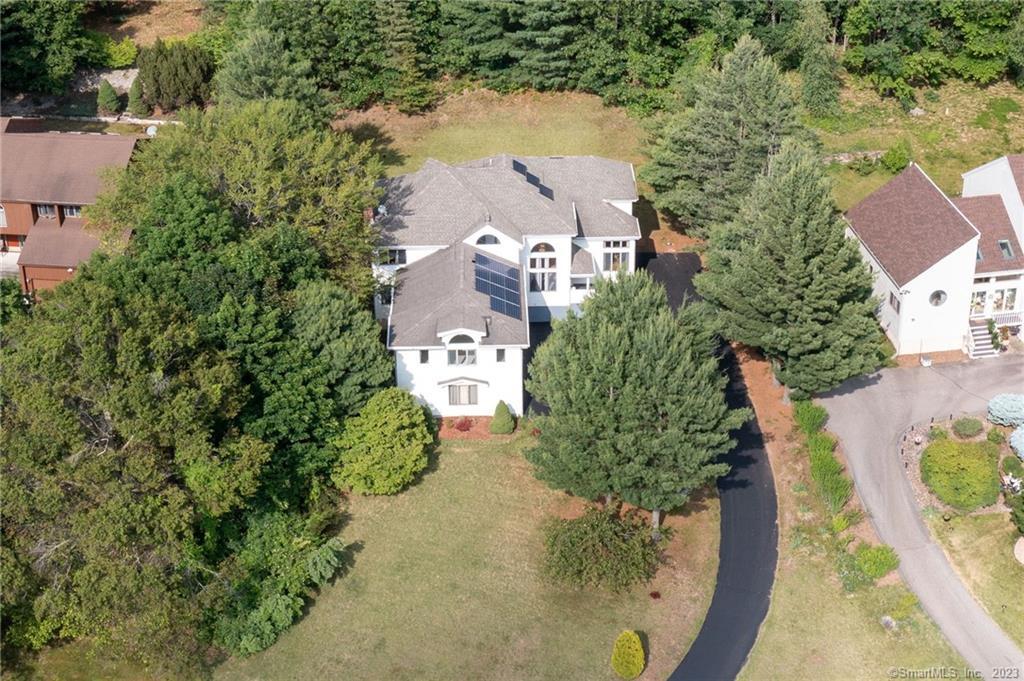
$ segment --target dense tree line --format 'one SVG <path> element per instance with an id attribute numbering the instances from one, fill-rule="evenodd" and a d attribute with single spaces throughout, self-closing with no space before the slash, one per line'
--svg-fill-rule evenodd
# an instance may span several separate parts
<path id="1" fill-rule="evenodd" d="M 289 0 L 206 0 L 207 29 L 193 43 L 218 63 L 235 60 L 264 70 L 271 56 L 283 58 L 283 73 L 309 62 L 311 80 L 340 107 L 357 107 L 376 102 L 394 103 L 407 111 L 421 110 L 437 98 L 439 79 L 447 76 L 476 78 L 495 88 L 576 89 L 600 94 L 608 101 L 643 111 L 662 108 L 686 93 L 692 75 L 717 62 L 742 35 L 751 34 L 786 69 L 797 69 L 827 90 L 836 62 L 869 79 L 881 93 L 912 102 L 914 86 L 934 85 L 952 77 L 985 84 L 1003 78 L 1024 79 L 1024 0 L 918 0 L 723 0 L 717 3 L 686 0 L 609 0 L 605 2 L 558 0 L 308 0 L 299 12 Z M 59 91 L 88 50 L 81 28 L 82 4 L 66 1 L 41 3 L 3 2 L 4 84 L 6 89 Z M 260 39 L 235 55 L 231 48 L 248 40 L 249 32 L 268 32 L 285 47 Z"/>
<path id="2" fill-rule="evenodd" d="M 257 102 L 188 117 L 184 126 L 162 130 L 156 139 L 143 142 L 134 161 L 95 208 L 93 217 L 115 249 L 126 230 L 134 233 L 120 255 L 96 254 L 78 273 L 26 312 L 18 302 L 4 303 L 2 401 L 3 644 L 6 664 L 20 650 L 37 648 L 52 641 L 87 638 L 114 655 L 161 668 L 177 678 L 193 673 L 211 648 L 244 655 L 267 647 L 298 615 L 309 593 L 344 569 L 348 551 L 336 534 L 340 523 L 333 476 L 339 476 L 349 420 L 364 429 L 391 414 L 360 413 L 375 392 L 391 381 L 394 368 L 366 302 L 369 243 L 360 216 L 376 199 L 377 164 L 364 147 L 324 128 L 312 128 L 294 103 Z M 421 448 L 402 450 L 406 468 L 425 465 L 423 432 L 412 435 Z M 372 477 L 374 461 L 388 467 L 389 457 L 362 451 L 361 478 Z"/>

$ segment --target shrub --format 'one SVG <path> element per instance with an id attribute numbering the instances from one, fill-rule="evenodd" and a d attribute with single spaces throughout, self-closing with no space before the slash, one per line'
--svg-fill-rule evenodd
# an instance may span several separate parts
<path id="1" fill-rule="evenodd" d="M 493 434 L 509 434 L 513 432 L 515 427 L 515 422 L 507 405 L 504 401 L 499 401 L 496 407 L 493 418 L 490 425 L 490 432 Z"/>
<path id="2" fill-rule="evenodd" d="M 996 428 L 991 428 L 986 435 L 986 440 L 994 444 L 1002 444 L 1006 440 L 1005 436 L 1002 431 Z"/>
<path id="3" fill-rule="evenodd" d="M 203 104 L 208 99 L 210 90 L 209 82 L 213 74 L 214 66 L 211 55 L 201 48 L 182 42 L 176 42 L 169 45 L 158 39 L 153 46 L 141 49 L 138 56 L 139 74 L 147 103 L 160 106 L 165 111 L 193 104 Z"/>
<path id="4" fill-rule="evenodd" d="M 1009 438 L 1009 445 L 1018 458 L 1024 461 L 1024 427 L 1017 427 L 1011 434 Z"/>
<path id="5" fill-rule="evenodd" d="M 998 394 L 989 401 L 987 415 L 989 421 L 995 424 L 1005 426 L 1017 426 L 1024 425 L 1024 394 Z"/>
<path id="6" fill-rule="evenodd" d="M 615 639 L 611 660 L 611 667 L 619 677 L 628 681 L 636 678 L 643 672 L 645 665 L 645 653 L 639 636 L 635 631 L 625 630 Z"/>
<path id="7" fill-rule="evenodd" d="M 640 582 L 648 581 L 654 576 L 660 559 L 660 546 L 651 540 L 649 526 L 635 515 L 620 519 L 616 511 L 590 507 L 581 517 L 569 520 L 553 518 L 545 526 L 545 540 L 546 550 L 544 571 L 551 579 L 578 588 L 594 586 L 620 591 Z"/>
<path id="8" fill-rule="evenodd" d="M 127 111 L 136 116 L 149 116 L 150 110 L 143 98 L 142 82 L 140 78 L 136 77 L 133 81 L 128 93 Z"/>
<path id="9" fill-rule="evenodd" d="M 873 580 L 880 579 L 897 568 L 899 564 L 899 560 L 893 548 L 887 545 L 873 546 L 862 544 L 856 549 L 855 556 L 858 569 Z"/>
<path id="10" fill-rule="evenodd" d="M 118 96 L 112 85 L 105 78 L 100 84 L 97 96 L 97 108 L 101 113 L 110 114 L 117 113 L 120 108 L 120 101 Z"/>
<path id="11" fill-rule="evenodd" d="M 452 423 L 453 428 L 461 432 L 467 432 L 472 429 L 474 422 L 468 415 L 454 419 Z"/>
<path id="12" fill-rule="evenodd" d="M 981 421 L 975 418 L 965 418 L 958 419 L 954 422 L 952 427 L 953 431 L 959 438 L 966 439 L 972 438 L 981 433 L 983 429 L 983 425 Z"/>
<path id="13" fill-rule="evenodd" d="M 881 165 L 894 174 L 903 170 L 911 162 L 909 145 L 904 141 L 899 141 L 887 150 L 882 156 L 880 160 Z"/>
<path id="14" fill-rule="evenodd" d="M 794 403 L 794 418 L 799 429 L 804 433 L 809 435 L 820 431 L 827 419 L 827 412 L 823 407 L 814 404 L 808 400 L 803 401 L 798 401 Z"/>
<path id="15" fill-rule="evenodd" d="M 928 436 L 929 441 L 943 440 L 948 439 L 948 432 L 943 428 L 936 426 L 932 426 L 929 431 Z"/>
<path id="16" fill-rule="evenodd" d="M 845 591 L 852 592 L 871 585 L 874 581 L 864 573 L 858 566 L 856 557 L 843 548 L 836 551 L 835 558 L 835 565 L 839 579 Z"/>
<path id="17" fill-rule="evenodd" d="M 136 61 L 138 50 L 133 41 L 127 37 L 118 42 L 113 40 L 109 35 L 95 31 L 86 31 L 85 37 L 87 44 L 85 59 L 87 63 L 93 66 L 103 68 L 120 69 L 132 66 Z"/>
<path id="18" fill-rule="evenodd" d="M 960 510 L 968 511 L 995 503 L 999 492 L 999 483 L 997 470 L 998 446 L 988 442 L 958 442 L 950 440 L 940 440 L 930 444 L 922 455 L 920 466 L 923 481 L 941 501 Z"/>
<path id="19" fill-rule="evenodd" d="M 363 494 L 395 494 L 406 486 L 427 466 L 429 449 L 433 442 L 425 411 L 408 392 L 395 387 L 382 390 L 371 397 L 357 415 L 346 422 L 343 434 L 336 442 L 339 452 L 339 464 L 332 473 L 332 478 L 339 487 L 346 487 Z"/>
<path id="20" fill-rule="evenodd" d="M 1005 501 L 1010 510 L 1010 517 L 1011 521 L 1015 526 L 1020 534 L 1024 536 L 1024 494 L 1018 494 L 1014 495 L 1007 495 Z"/>
<path id="21" fill-rule="evenodd" d="M 1015 477 L 1024 480 L 1024 466 L 1019 459 L 1014 456 L 1006 456 L 1002 462 L 1002 468 L 1004 473 Z"/>
<path id="22" fill-rule="evenodd" d="M 843 467 L 833 453 L 836 443 L 835 439 L 826 434 L 816 433 L 808 438 L 808 445 L 811 473 L 820 497 L 832 516 L 840 512 L 852 496 L 853 482 L 845 475 Z"/>

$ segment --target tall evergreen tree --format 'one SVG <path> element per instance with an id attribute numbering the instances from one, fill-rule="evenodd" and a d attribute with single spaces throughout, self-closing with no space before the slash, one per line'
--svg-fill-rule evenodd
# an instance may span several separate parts
<path id="1" fill-rule="evenodd" d="M 226 55 L 215 76 L 215 84 L 218 101 L 225 104 L 235 104 L 252 100 L 289 99 L 298 102 L 316 117 L 323 116 L 325 104 L 323 97 L 312 75 L 311 62 L 297 59 L 293 53 L 285 48 L 283 37 L 260 29 L 252 31 Z"/>
<path id="2" fill-rule="evenodd" d="M 839 109 L 838 100 L 841 83 L 838 74 L 838 61 L 829 37 L 833 30 L 822 0 L 807 0 L 802 3 L 800 20 L 792 25 L 800 44 L 801 101 L 808 112 L 818 116 L 823 116 L 837 113 Z"/>
<path id="3" fill-rule="evenodd" d="M 577 72 L 575 63 L 576 41 L 579 35 L 578 4 L 561 0 L 531 0 L 533 1 L 512 4 L 509 13 L 517 29 L 508 37 L 511 44 L 510 53 L 516 64 L 511 70 L 511 78 L 518 84 L 541 90 L 552 90 L 569 89 L 575 86 Z"/>
<path id="4" fill-rule="evenodd" d="M 726 379 L 720 372 L 712 338 L 699 306 L 685 308 L 678 316 L 669 309 L 665 292 L 645 271 L 599 282 L 595 294 L 584 302 L 582 316 L 572 315 L 556 324 L 550 338 L 540 346 L 529 368 L 528 388 L 551 412 L 539 420 L 539 444 L 526 454 L 540 478 L 555 487 L 589 499 L 616 494 L 628 502 L 653 511 L 656 526 L 661 512 L 684 504 L 691 493 L 728 470 L 715 460 L 734 444 L 729 432 L 739 427 L 749 415 L 748 411 L 728 409 L 724 394 Z"/>
<path id="5" fill-rule="evenodd" d="M 427 57 L 421 51 L 421 26 L 417 26 L 416 5 L 412 0 L 391 0 L 382 4 L 382 17 L 387 38 L 388 52 L 388 64 L 391 74 L 383 94 L 387 101 L 394 102 L 403 113 L 414 113 L 424 110 L 434 102 L 437 94 L 434 85 L 426 70 Z"/>
<path id="6" fill-rule="evenodd" d="M 845 236 L 844 227 L 833 202 L 830 183 L 819 158 L 808 146 L 790 141 L 771 160 L 769 172 L 758 180 L 741 208 L 737 220 L 715 231 L 710 247 L 713 254 L 709 271 L 696 277 L 698 292 L 719 308 L 719 322 L 726 337 L 759 348 L 772 360 L 778 377 L 799 399 L 833 387 L 850 378 L 877 368 L 880 336 L 873 312 L 871 276 L 854 243 Z"/>
<path id="7" fill-rule="evenodd" d="M 721 68 L 710 73 L 701 87 L 693 110 L 670 118 L 652 148 L 650 163 L 642 169 L 641 177 L 655 187 L 655 205 L 678 218 L 697 236 L 706 236 L 710 225 L 730 219 L 755 178 L 764 169 L 769 155 L 778 148 L 784 138 L 797 130 L 793 100 L 776 64 L 765 53 L 759 42 L 746 36 L 738 41 L 734 50 L 724 58 Z"/>

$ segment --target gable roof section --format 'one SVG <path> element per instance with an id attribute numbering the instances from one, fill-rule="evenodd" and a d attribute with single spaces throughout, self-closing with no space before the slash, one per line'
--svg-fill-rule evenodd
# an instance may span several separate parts
<path id="1" fill-rule="evenodd" d="M 82 229 L 81 219 L 66 219 L 63 226 L 50 225 L 37 222 L 30 230 L 18 259 L 19 265 L 70 268 L 76 267 L 82 262 L 88 259 L 99 246 L 99 240 Z"/>
<path id="2" fill-rule="evenodd" d="M 516 157 L 503 154 L 456 165 L 449 165 L 430 158 L 419 171 L 384 181 L 387 215 L 379 220 L 383 245 L 445 245 L 454 243 L 487 223 L 511 237 L 568 235 L 628 237 L 640 235 L 635 218 L 610 204 L 611 200 L 635 201 L 637 197 L 632 167 L 627 163 L 594 157 Z"/>
<path id="3" fill-rule="evenodd" d="M 0 198 L 11 201 L 86 205 L 94 203 L 101 186 L 101 170 L 110 167 L 124 168 L 128 165 L 137 137 L 131 136 L 45 132 L 47 133 L 5 133 L 0 136 Z"/>
<path id="4" fill-rule="evenodd" d="M 1023 203 L 1024 201 L 1024 154 L 1015 154 L 1006 156 L 1014 180 Z"/>
<path id="5" fill-rule="evenodd" d="M 845 216 L 853 231 L 898 286 L 902 286 L 978 235 L 978 231 L 918 166 L 913 163 L 902 172 L 848 211 Z"/>
<path id="6" fill-rule="evenodd" d="M 999 195 L 985 195 L 981 196 L 954 198 L 953 202 L 980 232 L 979 248 L 982 258 L 976 262 L 976 272 L 981 273 L 1024 269 L 1024 252 L 1015 234 L 1002 200 Z M 998 245 L 998 241 L 1008 241 L 1015 257 L 1008 259 L 1004 257 Z"/>
<path id="7" fill-rule="evenodd" d="M 528 345 L 528 310 L 525 292 L 520 281 L 521 320 L 490 309 L 490 296 L 475 289 L 474 272 L 474 259 L 480 251 L 460 242 L 451 246 L 412 263 L 395 274 L 397 280 L 389 319 L 388 344 L 390 348 L 411 347 L 435 347 L 440 345 L 439 334 L 457 329 L 465 329 L 485 333 L 481 345 Z M 488 258 L 521 272 L 519 266 L 487 254 Z"/>

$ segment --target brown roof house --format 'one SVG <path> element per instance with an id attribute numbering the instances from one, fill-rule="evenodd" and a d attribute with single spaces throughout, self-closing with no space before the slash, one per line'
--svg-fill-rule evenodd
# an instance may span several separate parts
<path id="1" fill-rule="evenodd" d="M 138 138 L 131 136 L 33 131 L 32 126 L 14 126 L 15 119 L 4 119 L 0 136 L 0 271 L 3 276 L 18 276 L 25 293 L 51 288 L 72 277 L 80 263 L 87 259 L 98 246 L 98 240 L 83 230 L 82 208 L 94 203 L 101 188 L 101 171 L 107 168 L 126 168 Z"/>
<path id="2" fill-rule="evenodd" d="M 924 355 L 961 350 L 973 358 L 997 356 L 988 328 L 988 320 L 1015 331 L 1021 326 L 1024 265 L 1022 248 L 1024 224 L 1024 156 L 1006 156 L 964 174 L 963 198 L 948 198 L 918 165 L 913 164 L 847 212 L 848 233 L 859 242 L 861 253 L 875 276 L 874 291 L 879 300 L 878 319 L 899 355 Z"/>
<path id="3" fill-rule="evenodd" d="M 379 280 L 393 284 L 388 295 L 377 300 L 377 316 L 387 320 L 388 346 L 396 356 L 396 382 L 442 416 L 491 415 L 500 399 L 516 414 L 524 413 L 523 376 L 524 351 L 530 347 L 529 322 L 561 317 L 573 310 L 591 293 L 595 280 L 635 269 L 635 245 L 641 234 L 632 206 L 638 197 L 632 164 L 593 156 L 523 157 L 504 154 L 455 165 L 429 160 L 418 171 L 385 181 L 385 202 L 376 210 L 374 222 L 380 233 L 380 262 L 374 269 Z"/>

